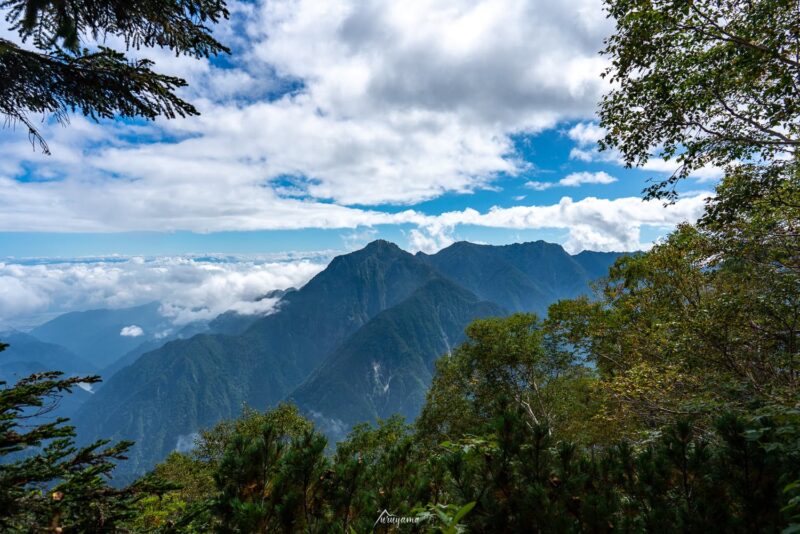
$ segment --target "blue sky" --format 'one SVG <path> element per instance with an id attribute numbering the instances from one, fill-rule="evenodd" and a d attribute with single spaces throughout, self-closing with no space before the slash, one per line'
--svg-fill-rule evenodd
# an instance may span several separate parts
<path id="1" fill-rule="evenodd" d="M 599 77 L 608 61 L 598 53 L 613 27 L 598 0 L 551 2 L 543 0 L 426 0 L 407 4 L 382 0 L 261 0 L 229 3 L 232 18 L 213 29 L 218 38 L 232 48 L 232 56 L 195 60 L 156 49 L 133 52 L 154 59 L 158 70 L 185 78 L 190 85 L 181 92 L 203 115 L 175 120 L 92 121 L 75 115 L 64 128 L 45 117 L 41 127 L 53 153 L 49 157 L 34 149 L 20 127 L 0 130 L 0 316 L 48 310 L 108 303 L 110 296 L 92 301 L 66 293 L 92 290 L 75 281 L 96 271 L 62 269 L 37 276 L 13 267 L 26 257 L 72 258 L 110 255 L 160 257 L 213 253 L 249 256 L 297 251 L 348 251 L 381 237 L 408 250 L 434 252 L 460 239 L 498 244 L 539 239 L 560 243 L 568 250 L 642 250 L 682 221 L 697 219 L 720 171 L 705 168 L 682 184 L 682 197 L 672 207 L 640 200 L 647 179 L 668 177 L 676 165 L 655 158 L 643 169 L 624 169 L 616 152 L 598 153 L 596 142 L 603 134 L 596 116 L 597 102 L 610 87 Z M 139 289 L 115 304 L 140 302 L 144 297 Z M 54 293 L 52 278 L 64 282 L 64 295 Z M 0 36 L 14 40 L 14 34 L 0 25 Z M 119 47 L 122 43 L 112 38 L 105 44 Z M 145 273 L 133 262 L 130 272 Z M 25 299 L 38 304 L 20 308 Z"/>
<path id="2" fill-rule="evenodd" d="M 545 206 L 557 204 L 565 195 L 578 202 L 587 198 L 615 199 L 639 197 L 648 180 L 662 178 L 664 173 L 638 169 L 626 169 L 597 155 L 594 161 L 582 161 L 570 156 L 570 152 L 578 145 L 569 131 L 585 122 L 569 121 L 535 134 L 517 134 L 513 136 L 514 150 L 512 157 L 520 162 L 521 171 L 515 174 L 499 173 L 487 186 L 464 192 L 447 191 L 433 198 L 409 204 L 349 204 L 355 208 L 393 214 L 411 209 L 418 213 L 433 217 L 446 212 L 459 212 L 470 208 L 484 213 L 493 208 L 511 208 L 517 206 Z M 409 236 L 416 224 L 390 224 L 362 225 L 351 228 L 313 228 L 227 231 L 194 231 L 186 229 L 103 232 L 73 232 L 27 231 L 23 228 L 12 232 L 0 232 L 0 250 L 5 258 L 94 256 L 115 254 L 126 255 L 166 255 L 214 252 L 218 253 L 251 254 L 290 251 L 348 250 L 377 238 L 388 239 L 409 248 Z M 564 244 L 569 240 L 569 230 L 565 228 L 509 228 L 462 224 L 452 230 L 447 240 L 467 240 L 498 244 L 541 239 Z M 543 190 L 532 189 L 530 182 L 553 184 L 574 173 L 603 173 L 616 179 L 610 183 L 587 183 L 571 187 L 557 185 Z M 669 223 L 662 225 L 638 225 L 640 241 L 646 245 L 666 233 L 673 225 Z M 35 163 L 24 166 L 25 170 L 14 178 L 19 182 L 36 184 L 39 180 Z M 708 179 L 702 179 L 698 189 L 709 189 Z M 620 250 L 633 248 L 623 245 L 614 248 Z M 45 161 L 48 156 L 37 154 Z M 683 190 L 692 186 L 684 183 Z"/>

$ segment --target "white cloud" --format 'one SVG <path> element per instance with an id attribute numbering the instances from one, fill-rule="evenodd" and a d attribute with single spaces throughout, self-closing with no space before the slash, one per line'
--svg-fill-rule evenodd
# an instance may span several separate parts
<path id="1" fill-rule="evenodd" d="M 693 171 L 690 176 L 696 179 L 701 183 L 713 182 L 722 178 L 724 174 L 724 169 L 708 164 L 701 168 Z M 663 173 L 666 175 L 671 175 L 679 170 L 679 165 L 674 161 L 668 161 L 658 158 L 652 158 L 641 168 L 647 171 Z"/>
<path id="2" fill-rule="evenodd" d="M 597 53 L 612 28 L 598 0 L 551 2 L 544 0 L 446 0 L 416 2 L 279 0 L 230 3 L 233 18 L 215 31 L 235 49 L 230 69 L 160 51 L 142 51 L 168 72 L 186 77 L 191 84 L 184 92 L 203 113 L 201 117 L 150 124 L 95 123 L 75 116 L 68 128 L 43 125 L 54 156 L 47 158 L 32 150 L 23 131 L 0 131 L 0 231 L 110 232 L 134 230 L 215 232 L 229 230 L 339 228 L 354 230 L 344 236 L 346 247 L 359 246 L 377 224 L 412 225 L 406 234 L 411 248 L 432 251 L 450 243 L 459 224 L 514 228 L 558 228 L 568 230 L 568 247 L 631 250 L 646 246 L 639 238 L 641 226 L 669 227 L 683 218 L 694 219 L 702 202 L 693 197 L 668 208 L 636 198 L 563 200 L 558 204 L 427 215 L 411 210 L 392 213 L 363 207 L 381 204 L 408 204 L 450 193 L 490 188 L 498 173 L 516 174 L 526 165 L 515 153 L 511 135 L 551 128 L 564 121 L 580 120 L 565 134 L 576 143 L 572 158 L 619 163 L 617 152 L 596 153 L 596 141 L 604 132 L 591 120 L 604 83 L 598 76 L 605 62 Z M 258 290 L 307 276 L 321 265 L 311 261 L 281 279 L 284 266 L 213 266 L 171 258 L 138 263 L 43 267 L 0 265 L 0 316 L 91 305 L 125 306 L 137 300 L 190 295 L 183 307 L 167 308 L 181 321 L 194 316 L 192 305 L 207 314 L 227 309 L 258 311 L 272 304 L 253 301 Z M 615 180 L 602 173 L 574 173 L 555 183 L 567 187 Z M 171 278 L 181 272 L 191 284 Z M 293 90 L 280 96 L 280 90 L 290 85 Z M 15 179 L 32 169 L 24 182 Z"/>
<path id="3" fill-rule="evenodd" d="M 423 228 L 413 229 L 409 232 L 408 239 L 408 244 L 409 248 L 412 252 L 421 251 L 427 253 L 434 253 L 452 244 L 455 240 L 452 235 L 454 228 L 439 225 L 434 223 Z"/>
<path id="4" fill-rule="evenodd" d="M 567 4 L 540 0 L 453 0 L 416 2 L 277 0 L 253 4 L 232 2 L 233 20 L 219 27 L 220 37 L 234 46 L 233 67 L 228 69 L 161 51 L 143 50 L 165 71 L 187 77 L 191 86 L 184 92 L 203 113 L 202 117 L 140 125 L 103 122 L 101 126 L 76 117 L 67 129 L 43 125 L 54 156 L 47 158 L 31 150 L 23 132 L 0 132 L 0 194 L 9 208 L 0 213 L 0 230 L 116 231 L 123 229 L 181 229 L 197 231 L 297 226 L 353 228 L 375 217 L 347 209 L 345 205 L 407 204 L 453 192 L 468 192 L 489 186 L 499 173 L 515 174 L 522 168 L 510 136 L 522 132 L 537 132 L 563 121 L 591 117 L 604 84 L 598 76 L 605 63 L 597 52 L 610 28 L 598 0 L 581 0 Z M 37 180 L 21 182 L 13 179 L 32 167 Z M 275 92 L 289 84 L 296 90 L 276 99 Z"/>
<path id="5" fill-rule="evenodd" d="M 606 131 L 594 122 L 583 122 L 575 125 L 567 133 L 568 137 L 577 143 L 570 151 L 570 159 L 586 162 L 593 162 L 612 163 L 623 167 L 625 163 L 620 152 L 615 149 L 600 151 L 596 142 L 605 135 Z M 679 169 L 679 164 L 673 160 L 667 161 L 654 155 L 640 168 L 643 170 L 671 175 Z M 689 176 L 701 183 L 711 182 L 720 179 L 724 173 L 723 169 L 709 164 L 693 171 Z"/>
<path id="6" fill-rule="evenodd" d="M 617 181 L 617 179 L 601 171 L 599 172 L 580 172 L 572 173 L 563 179 L 559 181 L 560 185 L 572 187 L 578 186 L 582 184 L 609 184 Z"/>
<path id="7" fill-rule="evenodd" d="M 20 263 L 0 263 L 0 323 L 14 323 L 32 315 L 103 307 L 121 308 L 158 300 L 162 302 L 162 312 L 177 325 L 201 319 L 210 319 L 228 310 L 249 314 L 269 312 L 275 304 L 275 299 L 261 299 L 270 290 L 301 286 L 324 267 L 328 259 L 328 254 L 320 256 L 286 258 L 205 258 L 191 257 L 127 258 Z M 120 335 L 137 335 L 139 326 L 131 325 L 121 330 Z"/>
<path id="8" fill-rule="evenodd" d="M 577 144 L 572 148 L 569 155 L 570 159 L 586 162 L 597 162 L 612 163 L 622 165 L 623 163 L 620 155 L 617 150 L 613 150 L 600 151 L 597 145 L 598 141 L 606 135 L 606 130 L 594 122 L 580 122 L 568 130 L 567 136 Z"/>
<path id="9" fill-rule="evenodd" d="M 627 197 L 610 200 L 590 197 L 577 201 L 564 196 L 558 204 L 546 206 L 518 206 L 507 208 L 493 208 L 484 214 L 472 209 L 445 213 L 420 222 L 419 235 L 412 236 L 411 244 L 428 251 L 437 250 L 436 240 L 450 235 L 455 228 L 461 225 L 471 225 L 498 228 L 523 229 L 563 229 L 568 231 L 568 238 L 563 244 L 567 250 L 574 253 L 584 250 L 615 251 L 634 251 L 648 248 L 653 244 L 641 241 L 641 229 L 646 226 L 668 231 L 681 222 L 694 222 L 703 212 L 708 192 L 699 192 L 693 196 L 685 196 L 673 204 L 665 206 L 659 201 L 644 201 L 636 197 Z"/>
<path id="10" fill-rule="evenodd" d="M 524 186 L 540 191 L 560 186 L 567 187 L 577 187 L 583 184 L 608 184 L 616 182 L 617 179 L 602 171 L 597 172 L 577 172 L 569 174 L 564 178 L 556 182 L 529 181 Z"/>
<path id="11" fill-rule="evenodd" d="M 568 137 L 574 141 L 575 141 L 578 146 L 583 147 L 592 146 L 596 144 L 606 133 L 605 129 L 599 126 L 598 124 L 590 122 L 584 122 L 574 125 L 567 133 Z"/>
<path id="12" fill-rule="evenodd" d="M 127 337 L 139 337 L 144 335 L 144 330 L 137 325 L 131 325 L 122 328 L 120 332 L 120 336 Z"/>

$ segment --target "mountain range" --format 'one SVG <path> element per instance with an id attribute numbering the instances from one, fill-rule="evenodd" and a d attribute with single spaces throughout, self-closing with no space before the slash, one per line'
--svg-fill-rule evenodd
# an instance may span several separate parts
<path id="1" fill-rule="evenodd" d="M 243 316 L 229 312 L 208 323 L 172 328 L 155 303 L 127 310 L 68 313 L 30 332 L 41 342 L 55 343 L 87 362 L 108 379 L 78 409 L 73 418 L 82 442 L 99 438 L 130 439 L 136 442 L 124 467 L 131 475 L 144 472 L 172 451 L 189 446 L 195 433 L 222 419 L 238 416 L 244 404 L 264 410 L 286 400 L 294 403 L 334 441 L 344 435 L 354 423 L 401 414 L 411 420 L 418 414 L 433 375 L 435 360 L 464 340 L 464 329 L 473 319 L 517 312 L 533 312 L 543 315 L 552 302 L 590 292 L 590 283 L 605 275 L 619 254 L 591 252 L 569 255 L 560 245 L 538 242 L 496 246 L 459 242 L 434 254 L 411 254 L 386 241 L 374 241 L 361 250 L 339 256 L 303 287 L 269 294 L 270 298 L 280 297 L 276 310 L 265 316 Z M 120 335 L 121 329 L 135 325 L 143 332 L 135 339 Z"/>
<path id="2" fill-rule="evenodd" d="M 146 340 L 154 340 L 172 329 L 170 321 L 159 313 L 160 304 L 156 301 L 138 307 L 111 310 L 103 309 L 67 313 L 33 329 L 29 334 L 42 341 L 59 345 L 71 351 L 100 369 L 110 365 Z M 128 331 L 122 332 L 127 327 Z"/>

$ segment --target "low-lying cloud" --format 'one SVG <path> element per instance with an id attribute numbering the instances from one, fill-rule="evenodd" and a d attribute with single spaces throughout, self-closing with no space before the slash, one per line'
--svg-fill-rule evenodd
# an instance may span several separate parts
<path id="1" fill-rule="evenodd" d="M 0 324 L 13 325 L 30 316 L 99 308 L 122 308 L 154 301 L 162 302 L 161 311 L 178 326 L 196 320 L 209 320 L 228 310 L 249 314 L 268 312 L 275 303 L 274 299 L 261 299 L 270 290 L 301 286 L 326 265 L 328 256 L 324 254 L 279 260 L 274 259 L 194 257 L 122 258 L 36 262 L 0 262 Z M 138 325 L 129 325 L 121 330 L 121 336 L 136 336 L 144 333 Z"/>
<path id="2" fill-rule="evenodd" d="M 144 330 L 140 326 L 136 325 L 128 325 L 130 326 L 123 327 L 120 332 L 120 336 L 127 337 L 139 337 L 144 335 Z"/>

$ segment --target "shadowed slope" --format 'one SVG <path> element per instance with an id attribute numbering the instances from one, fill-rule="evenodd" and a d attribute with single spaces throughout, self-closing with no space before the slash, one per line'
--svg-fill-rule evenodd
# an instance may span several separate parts
<path id="1" fill-rule="evenodd" d="M 380 313 L 355 333 L 316 370 L 290 397 L 333 437 L 356 422 L 371 421 L 398 413 L 412 419 L 416 417 L 424 402 L 427 389 L 432 378 L 435 359 L 463 341 L 465 326 L 477 318 L 505 314 L 504 310 L 492 303 L 481 301 L 472 293 L 443 278 L 437 278 L 425 284 L 406 300 Z"/>

